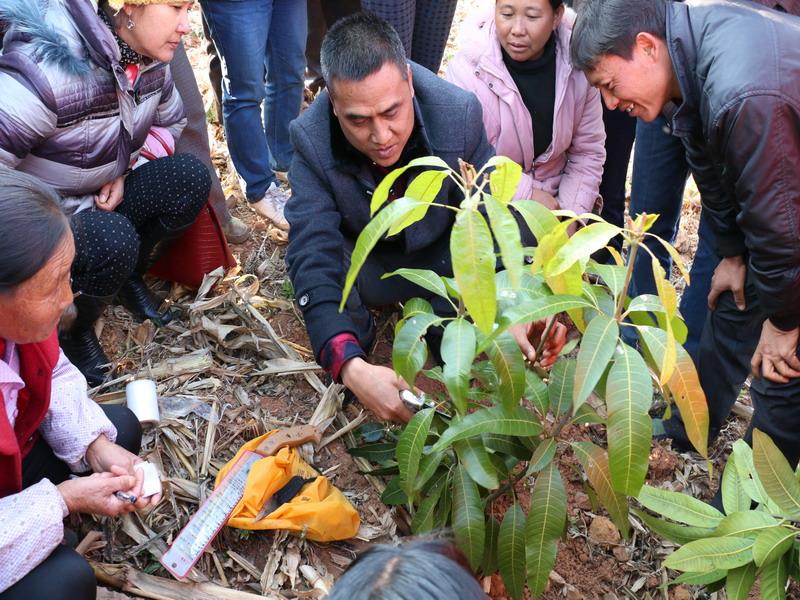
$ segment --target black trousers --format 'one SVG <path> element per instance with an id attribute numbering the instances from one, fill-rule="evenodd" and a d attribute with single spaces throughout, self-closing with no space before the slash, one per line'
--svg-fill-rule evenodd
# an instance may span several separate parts
<path id="1" fill-rule="evenodd" d="M 94 573 L 86 560 L 66 545 L 61 544 L 41 563 L 15 584 L 0 594 L 0 600 L 94 600 L 96 596 L 96 583 Z M 51 448 L 41 438 L 23 461 L 23 488 L 27 488 L 45 478 L 56 484 L 63 482 L 70 474 L 69 468 L 55 456 Z M 141 426 L 133 413 L 123 406 L 102 406 L 103 410 L 118 430 L 117 443 L 133 453 L 139 454 L 141 439 Z"/>
<path id="2" fill-rule="evenodd" d="M 180 154 L 151 161 L 130 173 L 125 179 L 124 198 L 115 211 L 87 210 L 71 215 L 71 226 L 75 242 L 76 253 L 72 268 L 73 290 L 100 297 L 115 295 L 133 272 L 139 258 L 140 241 L 156 223 L 167 229 L 179 229 L 193 223 L 209 196 L 210 176 L 207 168 L 198 158 L 188 154 Z"/>
<path id="3" fill-rule="evenodd" d="M 701 384 L 707 399 L 710 419 L 709 442 L 716 438 L 724 424 L 750 371 L 750 362 L 760 337 L 762 326 L 767 317 L 760 308 L 749 270 L 745 288 L 746 310 L 740 312 L 734 302 L 732 292 L 726 292 L 719 297 L 716 310 L 709 313 L 699 344 L 697 367 Z M 752 444 L 752 429 L 757 428 L 771 437 L 792 466 L 796 465 L 800 456 L 800 378 L 791 380 L 785 384 L 774 383 L 760 377 L 752 380 L 750 392 L 754 413 L 744 439 L 748 444 Z M 670 420 L 664 422 L 666 432 L 679 445 L 690 447 L 680 415 L 676 413 Z"/>

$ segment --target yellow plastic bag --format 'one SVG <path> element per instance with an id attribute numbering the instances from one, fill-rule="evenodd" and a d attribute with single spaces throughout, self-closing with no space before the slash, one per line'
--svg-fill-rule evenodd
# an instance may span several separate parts
<path id="1" fill-rule="evenodd" d="M 360 523 L 359 515 L 343 494 L 324 477 L 303 461 L 296 449 L 284 447 L 276 455 L 260 459 L 252 465 L 242 499 L 235 507 L 227 523 L 231 527 L 252 530 L 268 530 L 279 529 L 297 532 L 314 541 L 325 542 L 348 539 L 357 533 Z M 295 475 L 307 478 L 316 476 L 316 480 L 306 485 L 294 498 L 257 522 L 256 516 L 267 501 Z M 265 439 L 276 432 L 272 431 L 246 443 L 228 463 L 220 470 L 215 483 L 216 488 L 233 465 L 245 451 L 252 451 Z"/>

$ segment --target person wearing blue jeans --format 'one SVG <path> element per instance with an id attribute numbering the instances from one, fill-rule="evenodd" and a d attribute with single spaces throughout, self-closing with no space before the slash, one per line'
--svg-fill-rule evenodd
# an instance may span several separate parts
<path id="1" fill-rule="evenodd" d="M 227 144 L 234 166 L 244 183 L 246 198 L 256 212 L 284 230 L 289 228 L 283 214 L 289 195 L 280 188 L 274 172 L 287 170 L 291 161 L 292 151 L 288 130 L 289 123 L 299 115 L 303 97 L 307 24 L 307 0 L 201 0 L 202 9 L 223 65 L 223 113 Z"/>

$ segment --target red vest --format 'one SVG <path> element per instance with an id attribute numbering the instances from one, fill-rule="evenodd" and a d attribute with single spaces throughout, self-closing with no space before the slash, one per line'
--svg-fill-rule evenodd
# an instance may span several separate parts
<path id="1" fill-rule="evenodd" d="M 44 342 L 18 345 L 20 376 L 26 385 L 18 397 L 18 412 L 13 430 L 10 425 L 4 405 L 0 407 L 0 498 L 22 491 L 22 460 L 30 451 L 38 437 L 38 428 L 49 410 L 52 378 L 53 372 L 59 357 L 59 345 L 56 331 Z"/>

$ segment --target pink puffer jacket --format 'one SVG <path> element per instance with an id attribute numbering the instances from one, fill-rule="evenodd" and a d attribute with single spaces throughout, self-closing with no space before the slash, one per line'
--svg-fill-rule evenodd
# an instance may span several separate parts
<path id="1" fill-rule="evenodd" d="M 524 173 L 515 198 L 530 198 L 533 189 L 541 189 L 557 197 L 561 207 L 578 213 L 591 212 L 596 202 L 605 159 L 605 136 L 599 92 L 590 86 L 583 73 L 574 71 L 569 64 L 569 42 L 574 14 L 566 14 L 556 32 L 556 91 L 553 138 L 550 147 L 535 161 L 531 117 L 511 76 L 504 64 L 494 22 L 494 9 L 465 22 L 459 52 L 447 66 L 446 79 L 476 94 L 483 108 L 483 119 L 489 141 L 495 146 L 497 154 L 509 157 L 522 165 Z"/>

